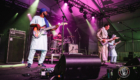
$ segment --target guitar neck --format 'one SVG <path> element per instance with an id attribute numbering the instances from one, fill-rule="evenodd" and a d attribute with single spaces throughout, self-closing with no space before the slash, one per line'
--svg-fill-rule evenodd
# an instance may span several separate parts
<path id="1" fill-rule="evenodd" d="M 119 44 L 121 42 L 116 42 L 115 45 Z"/>
<path id="2" fill-rule="evenodd" d="M 42 30 L 47 30 L 55 28 L 55 26 L 50 26 L 52 27 L 45 28 Z"/>

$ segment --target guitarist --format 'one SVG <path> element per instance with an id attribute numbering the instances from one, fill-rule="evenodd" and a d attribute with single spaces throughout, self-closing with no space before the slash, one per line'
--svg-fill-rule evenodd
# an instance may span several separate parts
<path id="1" fill-rule="evenodd" d="M 111 62 L 109 63 L 113 64 L 116 64 L 117 58 L 117 53 L 115 49 L 116 45 L 120 43 L 121 41 L 115 43 L 115 40 L 112 41 L 108 43 L 109 45 L 109 53 L 111 57 Z M 117 36 L 113 34 L 112 37 L 113 38 Z"/>
<path id="2" fill-rule="evenodd" d="M 35 55 L 36 50 L 40 50 L 41 52 L 41 56 L 39 61 L 38 62 L 38 66 L 46 67 L 43 63 L 44 60 L 47 52 L 47 46 L 48 48 L 47 43 L 47 36 L 48 35 L 44 34 L 42 35 L 38 38 L 34 38 L 36 37 L 32 36 L 32 41 L 31 42 L 29 54 L 28 58 L 28 62 L 26 63 L 28 63 L 27 67 L 30 68 L 32 63 L 33 63 L 34 53 Z M 40 15 L 38 16 L 34 16 L 31 22 L 30 23 L 30 27 L 38 28 L 36 29 L 39 30 L 42 28 L 49 27 L 49 23 L 47 19 L 44 17 L 48 15 L 46 14 L 48 14 L 46 9 L 45 8 L 41 8 L 43 9 L 40 9 Z M 59 25 L 56 25 L 57 28 Z M 45 25 L 47 26 L 44 26 Z"/>
<path id="3" fill-rule="evenodd" d="M 108 35 L 107 29 L 108 31 L 110 27 L 110 25 L 109 24 L 105 24 L 104 27 L 103 27 L 97 32 L 98 46 L 98 53 L 99 57 L 101 60 L 101 64 L 103 64 L 103 65 L 107 62 L 108 56 L 108 44 L 104 44 L 104 45 L 100 43 L 103 43 L 117 39 L 117 37 L 115 37 L 112 39 L 107 39 Z"/>

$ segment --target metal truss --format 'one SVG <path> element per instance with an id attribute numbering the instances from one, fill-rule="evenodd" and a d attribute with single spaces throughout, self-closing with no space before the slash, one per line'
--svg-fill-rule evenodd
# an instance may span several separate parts
<path id="1" fill-rule="evenodd" d="M 105 6 L 104 8 L 108 8 L 108 10 L 104 10 L 105 15 L 107 15 L 111 16 L 123 13 L 128 12 L 133 12 L 138 9 L 140 9 L 140 1 L 138 0 L 133 0 L 133 3 L 132 0 L 125 0 L 125 2 L 121 2 L 114 4 Z M 126 1 L 127 1 L 127 2 L 126 3 Z M 129 2 L 130 1 L 132 2 Z"/>
<path id="2" fill-rule="evenodd" d="M 90 13 L 90 15 L 94 13 L 95 15 L 95 17 L 103 17 L 101 18 L 105 17 L 107 16 L 104 16 L 106 15 L 109 16 L 111 16 L 127 12 L 132 12 L 136 10 L 136 9 L 140 9 L 140 0 L 126 0 L 118 3 L 107 5 L 105 5 L 102 9 L 104 10 L 105 15 L 101 13 L 87 5 L 79 0 L 68 0 L 68 3 L 71 4 L 79 9 L 79 8 L 83 7 L 83 11 L 86 11 L 89 15 Z M 10 7 L 14 2 L 15 7 L 16 6 L 22 7 L 27 9 L 31 6 L 27 4 L 19 1 L 17 0 L 2 0 L 5 1 L 5 5 Z M 65 1 L 63 0 L 57 0 L 60 2 Z M 37 12 L 39 12 L 39 10 L 41 9 L 37 8 Z M 40 0 L 42 1 L 44 0 Z"/>
<path id="3" fill-rule="evenodd" d="M 83 10 L 91 14 L 94 13 L 94 14 L 98 14 L 99 12 L 96 10 L 87 5 L 79 0 L 69 0 L 69 3 L 78 8 L 84 7 L 83 8 Z"/>
<path id="4" fill-rule="evenodd" d="M 14 4 L 14 6 L 18 6 L 23 8 L 27 9 L 31 6 L 27 4 L 19 1 L 17 0 L 5 0 L 5 6 L 12 7 L 10 6 Z M 37 12 L 39 12 L 39 10 L 41 9 L 37 8 Z M 16 7 L 16 8 L 17 8 L 18 7 Z"/>

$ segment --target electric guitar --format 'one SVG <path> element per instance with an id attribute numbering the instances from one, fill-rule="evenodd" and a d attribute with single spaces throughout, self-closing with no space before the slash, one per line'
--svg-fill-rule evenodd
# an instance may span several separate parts
<path id="1" fill-rule="evenodd" d="M 105 42 L 99 41 L 100 42 L 102 46 L 108 44 L 109 41 L 113 41 L 113 39 L 106 39 Z M 114 39 L 119 39 L 119 37 L 114 37 Z"/>
<path id="2" fill-rule="evenodd" d="M 53 26 L 45 28 L 46 26 L 44 24 L 44 27 L 43 25 L 39 31 L 36 26 L 35 28 L 34 26 L 33 33 L 33 34 L 35 38 L 39 38 L 41 35 L 46 34 L 46 30 L 55 29 L 55 30 L 59 27 Z M 59 26 L 63 25 L 67 25 L 69 23 L 63 22 L 65 23 L 61 22 L 63 23 L 59 24 Z"/>
<path id="3" fill-rule="evenodd" d="M 117 45 L 122 42 L 120 41 L 115 43 L 113 44 L 115 45 L 109 46 L 110 51 L 111 50 L 114 49 L 116 46 Z"/>

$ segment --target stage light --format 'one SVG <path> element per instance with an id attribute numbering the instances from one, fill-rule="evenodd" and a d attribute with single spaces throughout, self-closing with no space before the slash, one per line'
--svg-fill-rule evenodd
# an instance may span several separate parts
<path id="1" fill-rule="evenodd" d="M 91 14 L 92 18 L 95 18 L 95 14 L 93 13 Z"/>
<path id="2" fill-rule="evenodd" d="M 72 13 L 73 13 L 72 9 L 73 5 L 71 4 L 67 5 L 69 6 L 69 12 Z"/>
<path id="3" fill-rule="evenodd" d="M 31 13 L 26 14 L 29 16 L 30 14 Z"/>
<path id="4" fill-rule="evenodd" d="M 18 16 L 18 12 L 14 15 L 14 19 Z"/>
<path id="5" fill-rule="evenodd" d="M 83 7 L 80 7 L 79 10 L 82 14 L 83 11 Z"/>
<path id="6" fill-rule="evenodd" d="M 32 20 L 32 17 L 30 13 L 27 14 L 27 15 L 30 21 Z"/>
<path id="7" fill-rule="evenodd" d="M 57 24 L 60 25 L 60 22 Z"/>
<path id="8" fill-rule="evenodd" d="M 72 13 L 74 12 L 72 10 L 69 6 L 69 12 Z"/>
<path id="9" fill-rule="evenodd" d="M 86 10 L 83 14 L 85 14 L 82 16 L 86 19 L 87 19 L 87 15 L 86 17 L 87 13 Z"/>
<path id="10" fill-rule="evenodd" d="M 19 13 L 16 13 L 16 17 L 18 14 Z"/>
<path id="11" fill-rule="evenodd" d="M 66 6 L 67 6 L 67 3 L 63 4 Z"/>
<path id="12" fill-rule="evenodd" d="M 68 0 L 64 0 L 64 3 L 68 3 Z"/>

